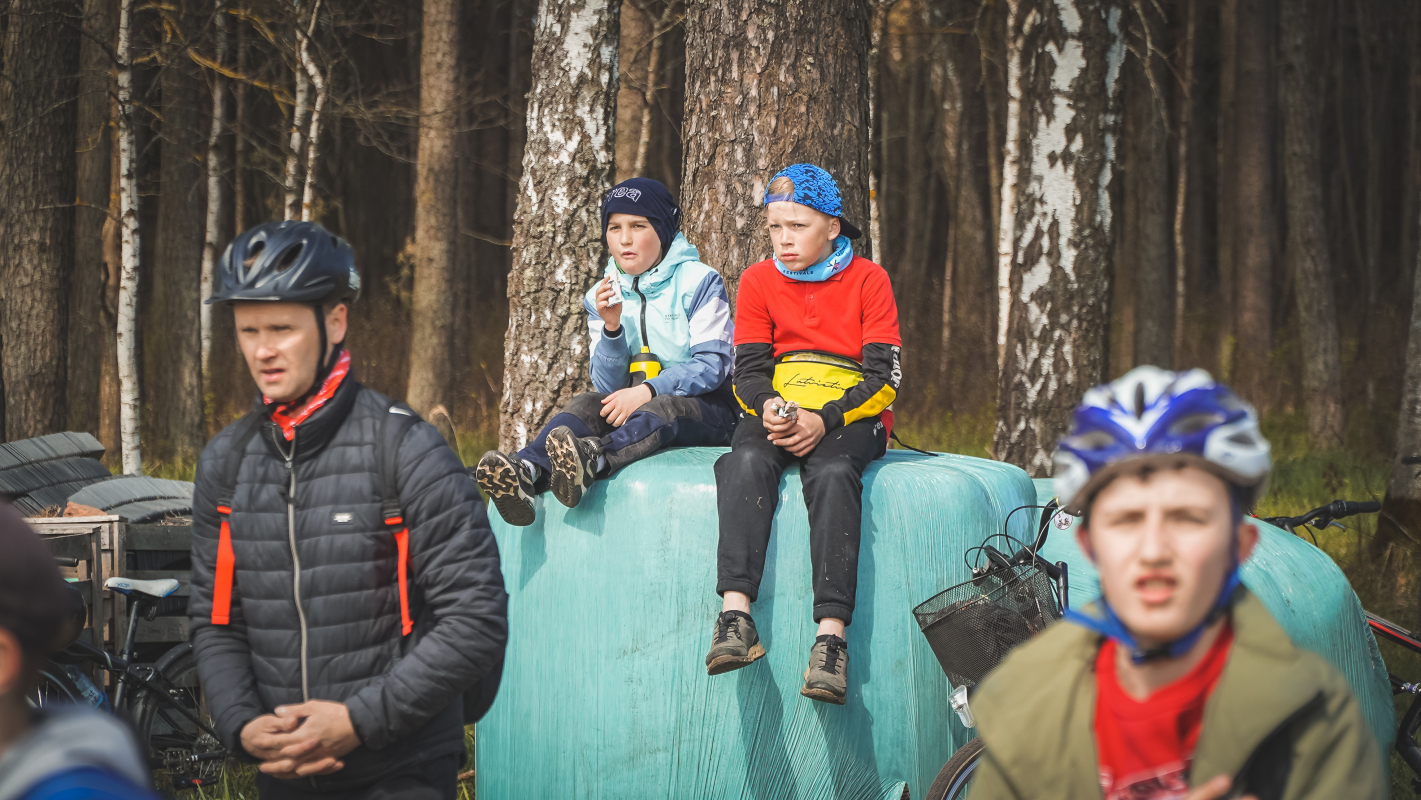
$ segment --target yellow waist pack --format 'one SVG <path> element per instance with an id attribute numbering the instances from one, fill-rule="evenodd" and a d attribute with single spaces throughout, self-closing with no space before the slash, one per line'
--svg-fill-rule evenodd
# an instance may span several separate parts
<path id="1" fill-rule="evenodd" d="M 801 408 L 818 411 L 830 402 L 840 399 L 846 391 L 865 380 L 861 365 L 852 359 L 819 351 L 790 351 L 777 358 L 773 375 L 773 387 L 784 400 L 796 402 Z"/>

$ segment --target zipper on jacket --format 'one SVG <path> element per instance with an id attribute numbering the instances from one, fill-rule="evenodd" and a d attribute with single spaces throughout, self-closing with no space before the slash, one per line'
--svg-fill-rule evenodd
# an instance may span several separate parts
<path id="1" fill-rule="evenodd" d="M 300 670 L 303 702 L 310 701 L 309 692 L 307 662 L 308 650 L 308 634 L 307 623 L 301 601 L 301 568 L 296 540 L 294 511 L 295 507 L 296 481 L 294 466 L 294 457 L 296 453 L 296 436 L 293 437 L 289 454 L 283 449 L 273 427 L 273 439 L 284 459 L 289 481 L 287 499 L 288 541 L 293 563 L 293 595 L 299 622 L 300 646 Z"/>
<path id="2" fill-rule="evenodd" d="M 633 289 L 639 298 L 641 306 L 640 311 L 641 336 L 643 345 L 642 352 L 650 352 L 649 336 L 647 331 L 646 316 L 647 302 L 645 297 L 639 288 L 639 280 L 641 276 L 638 275 L 633 278 Z"/>

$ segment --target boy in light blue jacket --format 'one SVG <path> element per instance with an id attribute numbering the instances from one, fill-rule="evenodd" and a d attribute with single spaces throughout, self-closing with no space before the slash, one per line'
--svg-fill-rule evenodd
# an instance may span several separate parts
<path id="1" fill-rule="evenodd" d="M 733 329 L 727 294 L 721 276 L 699 260 L 698 250 L 678 230 L 681 212 L 665 186 L 654 180 L 634 177 L 616 186 L 604 201 L 601 218 L 610 257 L 606 276 L 586 292 L 583 304 L 588 316 L 591 351 L 591 375 L 596 391 L 577 395 L 543 428 L 533 442 L 513 455 L 491 450 L 480 459 L 476 472 L 478 482 L 508 524 L 527 526 L 535 520 L 534 497 L 550 488 L 561 503 L 574 508 L 594 481 L 667 446 L 710 446 L 727 444 L 740 413 L 729 382 L 733 360 Z"/>

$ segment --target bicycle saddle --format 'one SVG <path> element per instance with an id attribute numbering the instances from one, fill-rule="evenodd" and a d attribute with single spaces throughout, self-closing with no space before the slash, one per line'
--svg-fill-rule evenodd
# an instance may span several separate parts
<path id="1" fill-rule="evenodd" d="M 111 577 L 105 581 L 104 587 L 129 595 L 136 592 L 156 599 L 166 597 L 176 591 L 180 586 L 179 581 L 172 579 L 148 580 L 137 580 L 120 577 Z"/>

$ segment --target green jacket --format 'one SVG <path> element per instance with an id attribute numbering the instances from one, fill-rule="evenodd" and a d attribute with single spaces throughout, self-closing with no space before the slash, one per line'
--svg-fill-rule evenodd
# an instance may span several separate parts
<path id="1" fill-rule="evenodd" d="M 1377 745 L 1344 678 L 1318 655 L 1296 648 L 1259 600 L 1241 588 L 1232 609 L 1234 639 L 1226 666 L 1206 705 L 1191 772 L 1193 786 L 1223 773 L 1234 777 L 1234 798 L 1252 792 L 1261 800 L 1339 799 L 1385 800 L 1387 789 Z M 970 702 L 985 749 L 968 800 L 1006 799 L 1101 800 L 1103 793 L 1099 782 L 1093 722 L 1096 699 L 1095 660 L 1102 637 L 1080 626 L 1060 622 L 1014 652 L 983 683 Z"/>

